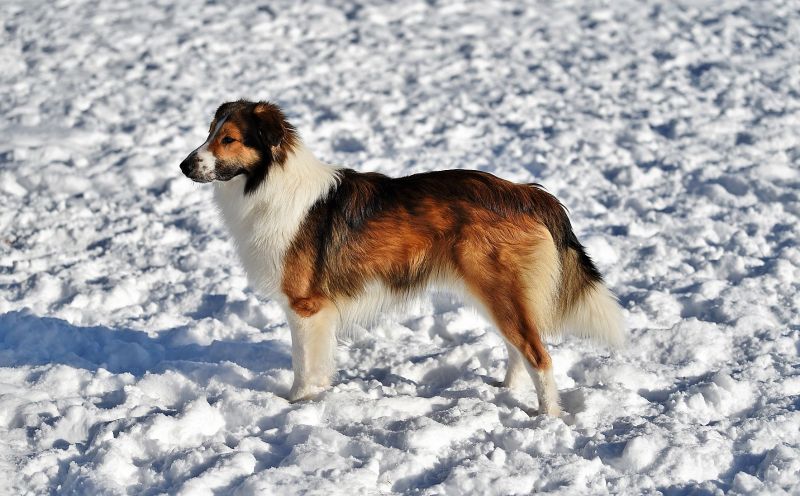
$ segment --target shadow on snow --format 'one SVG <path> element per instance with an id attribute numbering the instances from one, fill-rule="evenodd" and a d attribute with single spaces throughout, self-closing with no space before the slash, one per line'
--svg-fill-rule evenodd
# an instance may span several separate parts
<path id="1" fill-rule="evenodd" d="M 36 316 L 24 310 L 9 312 L 0 316 L 0 366 L 43 365 L 57 363 L 93 371 L 102 368 L 114 373 L 130 373 L 139 378 L 147 372 L 159 372 L 171 368 L 178 362 L 190 362 L 204 364 L 234 363 L 255 372 L 291 367 L 291 354 L 287 344 L 274 340 L 258 342 L 236 341 L 214 341 L 208 345 L 186 344 L 186 326 L 159 331 L 153 338 L 145 332 L 122 328 L 117 329 L 103 326 L 83 327 L 73 325 L 62 319 Z"/>

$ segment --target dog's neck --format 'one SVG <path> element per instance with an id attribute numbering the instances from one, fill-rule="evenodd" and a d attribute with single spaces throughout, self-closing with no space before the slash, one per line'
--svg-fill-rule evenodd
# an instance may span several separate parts
<path id="1" fill-rule="evenodd" d="M 325 163 L 318 159 L 308 147 L 298 140 L 297 144 L 292 147 L 282 164 L 275 163 L 271 165 L 264 180 L 248 194 L 243 190 L 247 179 L 243 174 L 228 181 L 215 183 L 215 195 L 217 200 L 237 205 L 240 214 L 246 214 L 252 209 L 260 210 L 266 208 L 272 211 L 287 214 L 299 210 L 305 212 L 321 197 L 328 193 L 338 182 L 340 168 Z M 294 214 L 288 217 L 295 218 Z"/>

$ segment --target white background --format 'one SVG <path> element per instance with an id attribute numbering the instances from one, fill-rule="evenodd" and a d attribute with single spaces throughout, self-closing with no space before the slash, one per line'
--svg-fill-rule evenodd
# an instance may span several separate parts
<path id="1" fill-rule="evenodd" d="M 49 2 L 2 2 L 0 14 L 0 492 L 105 493 L 367 494 L 646 493 L 796 493 L 800 462 L 800 297 L 800 222 L 800 10 L 790 1 L 582 2 L 409 1 L 405 2 L 201 2 L 64 0 Z M 486 323 L 445 295 L 425 299 L 416 311 L 354 333 L 339 349 L 336 387 L 317 401 L 291 405 L 282 399 L 290 385 L 289 333 L 280 310 L 248 289 L 231 244 L 212 207 L 210 185 L 194 185 L 180 174 L 178 163 L 205 139 L 209 119 L 220 102 L 243 97 L 281 103 L 311 149 L 326 161 L 395 175 L 447 168 L 479 168 L 511 180 L 540 182 L 568 206 L 576 230 L 625 307 L 630 336 L 627 349 L 611 352 L 571 338 L 551 348 L 565 414 L 559 419 L 529 416 L 536 406 L 533 392 L 512 393 L 493 384 L 504 374 L 506 348 Z"/>

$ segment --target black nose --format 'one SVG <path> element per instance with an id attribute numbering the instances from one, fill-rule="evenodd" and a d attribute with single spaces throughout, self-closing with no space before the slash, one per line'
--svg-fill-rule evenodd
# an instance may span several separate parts
<path id="1" fill-rule="evenodd" d="M 195 165 L 195 153 L 191 153 L 185 160 L 180 163 L 180 168 L 184 175 L 190 178 L 190 174 L 193 172 Z"/>

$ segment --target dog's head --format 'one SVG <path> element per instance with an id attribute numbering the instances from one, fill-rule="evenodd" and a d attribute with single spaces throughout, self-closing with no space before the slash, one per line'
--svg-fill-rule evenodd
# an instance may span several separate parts
<path id="1" fill-rule="evenodd" d="M 297 142 L 296 132 L 277 105 L 267 102 L 252 102 L 241 100 L 222 104 L 217 110 L 210 126 L 208 138 L 181 163 L 180 168 L 185 175 L 196 182 L 227 181 L 243 174 L 246 178 L 245 193 L 252 191 L 266 176 L 270 167 L 274 165 L 282 165 Z"/>

